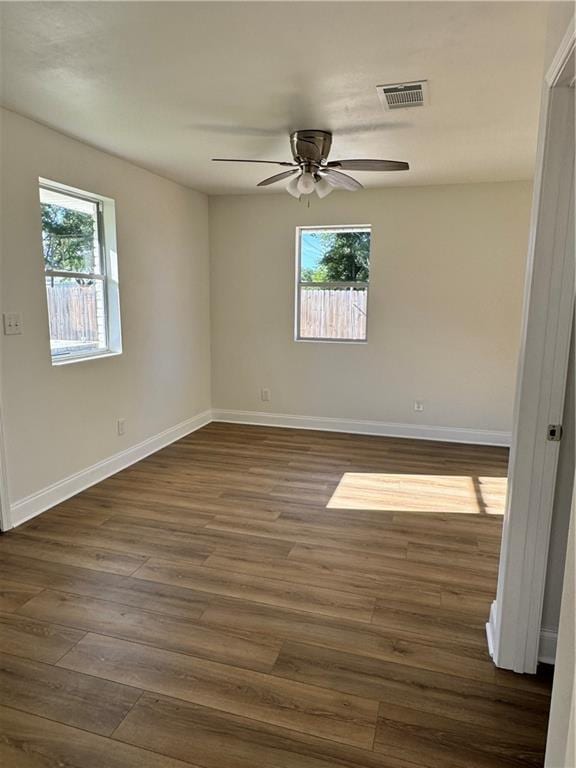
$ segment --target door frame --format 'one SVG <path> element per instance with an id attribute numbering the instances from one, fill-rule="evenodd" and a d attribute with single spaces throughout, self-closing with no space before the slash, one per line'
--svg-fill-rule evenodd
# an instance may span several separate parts
<path id="1" fill-rule="evenodd" d="M 568 536 L 564 583 L 561 605 L 560 622 L 558 636 L 558 660 L 555 668 L 546 749 L 545 768 L 556 768 L 560 766 L 571 766 L 576 764 L 576 666 L 574 654 L 576 627 L 575 602 L 576 542 L 576 493 L 573 493 L 570 526 Z M 576 475 L 574 487 L 576 491 Z"/>
<path id="2" fill-rule="evenodd" d="M 12 527 L 9 502 L 8 485 L 6 461 L 4 434 L 2 415 L 2 402 L 0 393 L 0 531 L 7 531 Z"/>
<path id="3" fill-rule="evenodd" d="M 555 485 L 560 443 L 547 440 L 548 424 L 561 424 L 568 367 L 570 337 L 574 310 L 574 268 L 573 211 L 574 158 L 573 87 L 576 32 L 571 24 L 545 77 L 542 100 L 526 278 L 522 330 L 514 414 L 508 493 L 501 550 L 497 594 L 486 626 L 489 650 L 496 665 L 522 673 L 535 673 L 538 661 L 542 612 Z"/>
<path id="4" fill-rule="evenodd" d="M 13 526 L 12 521 L 8 483 L 8 477 L 5 442 L 5 434 L 3 416 L 4 412 L 2 396 L 3 373 L 4 367 L 4 347 L 5 341 L 0 328 L 0 532 L 4 532 L 10 530 Z M 3 251 L 2 245 L 0 245 L 0 278 L 2 277 L 3 264 L 2 261 Z M 0 289 L 0 313 L 5 309 L 3 294 Z M 1 218 L 2 215 L 0 211 L 0 224 L 2 223 Z M 0 280 L 0 288 L 2 284 L 2 280 Z"/>

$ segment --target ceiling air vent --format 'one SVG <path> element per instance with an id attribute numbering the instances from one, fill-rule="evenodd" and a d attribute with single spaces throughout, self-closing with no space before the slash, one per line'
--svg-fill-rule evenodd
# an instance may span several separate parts
<path id="1" fill-rule="evenodd" d="M 394 110 L 406 108 L 423 106 L 427 101 L 427 81 L 402 83 L 377 86 L 378 95 L 383 105 L 386 110 Z"/>

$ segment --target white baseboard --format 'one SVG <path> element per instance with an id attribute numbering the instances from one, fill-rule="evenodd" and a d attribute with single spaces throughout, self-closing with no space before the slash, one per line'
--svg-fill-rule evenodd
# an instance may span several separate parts
<path id="1" fill-rule="evenodd" d="M 554 665 L 556 655 L 557 635 L 557 631 L 552 629 L 542 628 L 540 632 L 538 661 L 542 663 Z M 497 666 L 500 666 L 496 644 L 497 640 L 497 628 L 496 624 L 497 606 L 496 600 L 492 602 L 489 620 L 486 624 L 486 632 L 488 648 L 490 655 Z M 502 668 L 512 668 L 505 665 Z"/>
<path id="2" fill-rule="evenodd" d="M 538 658 L 539 662 L 547 664 L 555 664 L 557 641 L 558 634 L 557 631 L 545 628 L 542 628 L 540 632 L 539 651 Z"/>
<path id="3" fill-rule="evenodd" d="M 205 411 L 158 434 L 37 492 L 13 503 L 10 508 L 11 526 L 15 527 L 166 446 L 213 421 L 373 435 L 464 443 L 504 446 L 510 445 L 510 433 L 504 432 L 403 424 L 374 421 L 302 416 L 261 412 L 216 409 Z"/>
<path id="4" fill-rule="evenodd" d="M 486 634 L 489 653 L 495 664 L 496 662 L 496 648 L 495 644 L 496 636 L 495 632 L 496 616 L 496 600 L 491 603 L 489 619 L 485 626 L 486 630 Z"/>
<path id="5" fill-rule="evenodd" d="M 212 421 L 211 411 L 207 410 L 133 446 L 41 490 L 10 505 L 11 527 L 17 526 L 112 475 L 141 460 L 151 454 L 206 425 Z"/>
<path id="6" fill-rule="evenodd" d="M 292 428 L 331 431 L 392 437 L 422 439 L 427 440 L 500 446 L 509 446 L 511 441 L 511 432 L 481 430 L 451 427 L 417 425 L 387 422 L 293 415 L 262 412 L 213 409 L 213 421 Z"/>

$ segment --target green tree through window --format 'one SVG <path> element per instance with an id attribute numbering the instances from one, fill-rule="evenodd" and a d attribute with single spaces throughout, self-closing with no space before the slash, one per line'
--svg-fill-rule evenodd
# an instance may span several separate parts
<path id="1" fill-rule="evenodd" d="M 369 278 L 370 232 L 363 231 L 349 232 L 325 232 L 312 233 L 312 237 L 317 238 L 323 254 L 316 269 L 302 269 L 302 281 L 321 282 L 334 282 L 338 281 L 351 282 L 367 282 Z"/>
<path id="2" fill-rule="evenodd" d="M 79 272 L 94 271 L 95 237 L 95 223 L 92 215 L 65 207 L 52 204 L 42 204 L 43 251 L 46 270 Z"/>

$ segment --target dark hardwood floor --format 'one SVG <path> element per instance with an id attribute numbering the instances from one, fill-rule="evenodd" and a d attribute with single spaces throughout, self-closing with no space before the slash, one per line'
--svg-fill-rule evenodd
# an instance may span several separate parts
<path id="1" fill-rule="evenodd" d="M 494 668 L 487 653 L 484 626 L 495 591 L 507 465 L 506 449 L 222 424 L 212 424 L 0 537 L 0 763 L 7 768 L 412 768 L 519 768 L 542 766 L 551 686 L 550 675 L 520 676 Z"/>

